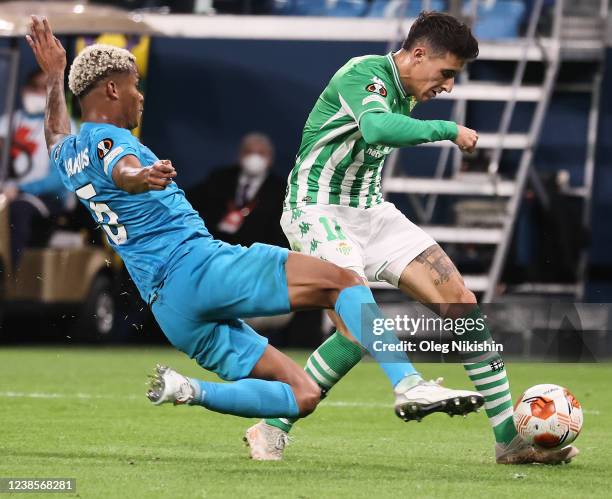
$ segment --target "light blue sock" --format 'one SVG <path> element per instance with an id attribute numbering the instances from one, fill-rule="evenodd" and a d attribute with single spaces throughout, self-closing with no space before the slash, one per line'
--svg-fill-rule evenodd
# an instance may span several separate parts
<path id="1" fill-rule="evenodd" d="M 357 340 L 372 356 L 380 365 L 394 387 L 407 376 L 414 375 L 420 376 L 404 352 L 398 351 L 389 351 L 381 352 L 377 349 L 383 344 L 390 345 L 399 345 L 399 341 L 394 332 L 388 330 L 380 335 L 373 335 L 373 326 L 375 320 L 384 320 L 384 317 L 379 309 L 369 288 L 363 285 L 348 287 L 341 291 L 335 305 L 335 310 L 349 330 Z"/>
<path id="2" fill-rule="evenodd" d="M 195 389 L 195 396 L 192 405 L 200 405 L 216 412 L 245 417 L 255 417 L 262 418 L 273 417 L 294 418 L 299 415 L 299 409 L 292 391 L 288 384 L 276 381 L 268 381 L 250 378 L 228 383 L 219 383 L 202 381 L 193 378 L 189 378 L 192 385 Z"/>

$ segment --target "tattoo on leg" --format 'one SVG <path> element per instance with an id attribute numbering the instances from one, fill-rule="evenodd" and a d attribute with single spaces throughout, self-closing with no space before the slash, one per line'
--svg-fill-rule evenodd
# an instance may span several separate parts
<path id="1" fill-rule="evenodd" d="M 429 270 L 433 272 L 434 276 L 434 284 L 437 286 L 448 282 L 453 274 L 458 272 L 456 268 L 450 259 L 438 244 L 427 249 L 415 258 L 415 261 L 429 267 Z"/>

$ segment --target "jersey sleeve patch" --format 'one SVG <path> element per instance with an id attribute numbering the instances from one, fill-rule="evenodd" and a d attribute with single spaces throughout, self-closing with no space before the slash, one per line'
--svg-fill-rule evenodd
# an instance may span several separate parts
<path id="1" fill-rule="evenodd" d="M 97 143 L 97 150 L 98 158 L 102 160 L 111 150 L 114 144 L 113 140 L 109 138 L 106 138 Z"/>
<path id="2" fill-rule="evenodd" d="M 374 76 L 371 83 L 366 86 L 366 91 L 375 93 L 380 95 L 385 98 L 388 94 L 385 84 L 380 78 Z"/>
<path id="3" fill-rule="evenodd" d="M 110 138 L 105 138 L 98 142 L 96 149 L 98 158 L 103 161 L 103 166 L 105 174 L 108 174 L 109 165 L 117 156 L 123 152 L 123 147 L 118 146 L 113 149 L 114 141 Z"/>
<path id="4" fill-rule="evenodd" d="M 91 155 L 97 167 L 101 169 L 105 175 L 111 177 L 114 166 L 121 158 L 127 155 L 134 155 L 139 157 L 139 144 L 137 140 L 128 130 L 105 127 L 101 127 L 97 132 L 97 136 L 92 138 L 92 142 L 95 152 Z"/>

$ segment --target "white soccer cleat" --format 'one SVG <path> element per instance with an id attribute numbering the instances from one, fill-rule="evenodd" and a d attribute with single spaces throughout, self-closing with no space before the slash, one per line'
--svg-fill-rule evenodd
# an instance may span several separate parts
<path id="1" fill-rule="evenodd" d="M 149 389 L 146 395 L 154 405 L 160 405 L 164 403 L 172 403 L 176 405 L 189 403 L 195 396 L 195 391 L 188 378 L 168 367 L 157 364 L 155 370 L 154 375 L 150 375 Z"/>
<path id="2" fill-rule="evenodd" d="M 579 454 L 579 450 L 575 446 L 569 445 L 560 449 L 544 449 L 533 446 L 523 441 L 521 437 L 517 435 L 506 447 L 498 443 L 495 446 L 495 454 L 497 464 L 528 464 L 532 463 L 551 464 L 557 464 L 568 463 Z"/>
<path id="3" fill-rule="evenodd" d="M 396 415 L 405 421 L 415 420 L 420 422 L 423 417 L 436 412 L 442 412 L 451 415 L 466 415 L 471 412 L 477 412 L 484 403 L 484 397 L 477 392 L 462 390 L 454 390 L 441 386 L 442 378 L 432 381 L 422 380 L 407 389 L 401 389 L 401 382 L 395 390 L 395 409 Z"/>
<path id="4" fill-rule="evenodd" d="M 277 461 L 282 459 L 284 449 L 288 442 L 289 438 L 287 433 L 281 429 L 267 424 L 263 421 L 261 421 L 248 429 L 243 439 L 249 448 L 250 458 L 255 460 L 268 461 Z"/>

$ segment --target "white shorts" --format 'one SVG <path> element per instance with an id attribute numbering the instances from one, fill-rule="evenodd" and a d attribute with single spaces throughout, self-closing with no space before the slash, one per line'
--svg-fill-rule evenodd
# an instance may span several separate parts
<path id="1" fill-rule="evenodd" d="M 384 203 L 367 209 L 335 205 L 311 205 L 284 212 L 281 218 L 281 226 L 291 246 L 292 250 L 324 259 L 344 268 L 351 269 L 369 281 L 385 281 L 397 288 L 401 274 L 407 265 L 426 249 L 437 243 L 420 228 L 414 224 L 391 203 Z"/>

